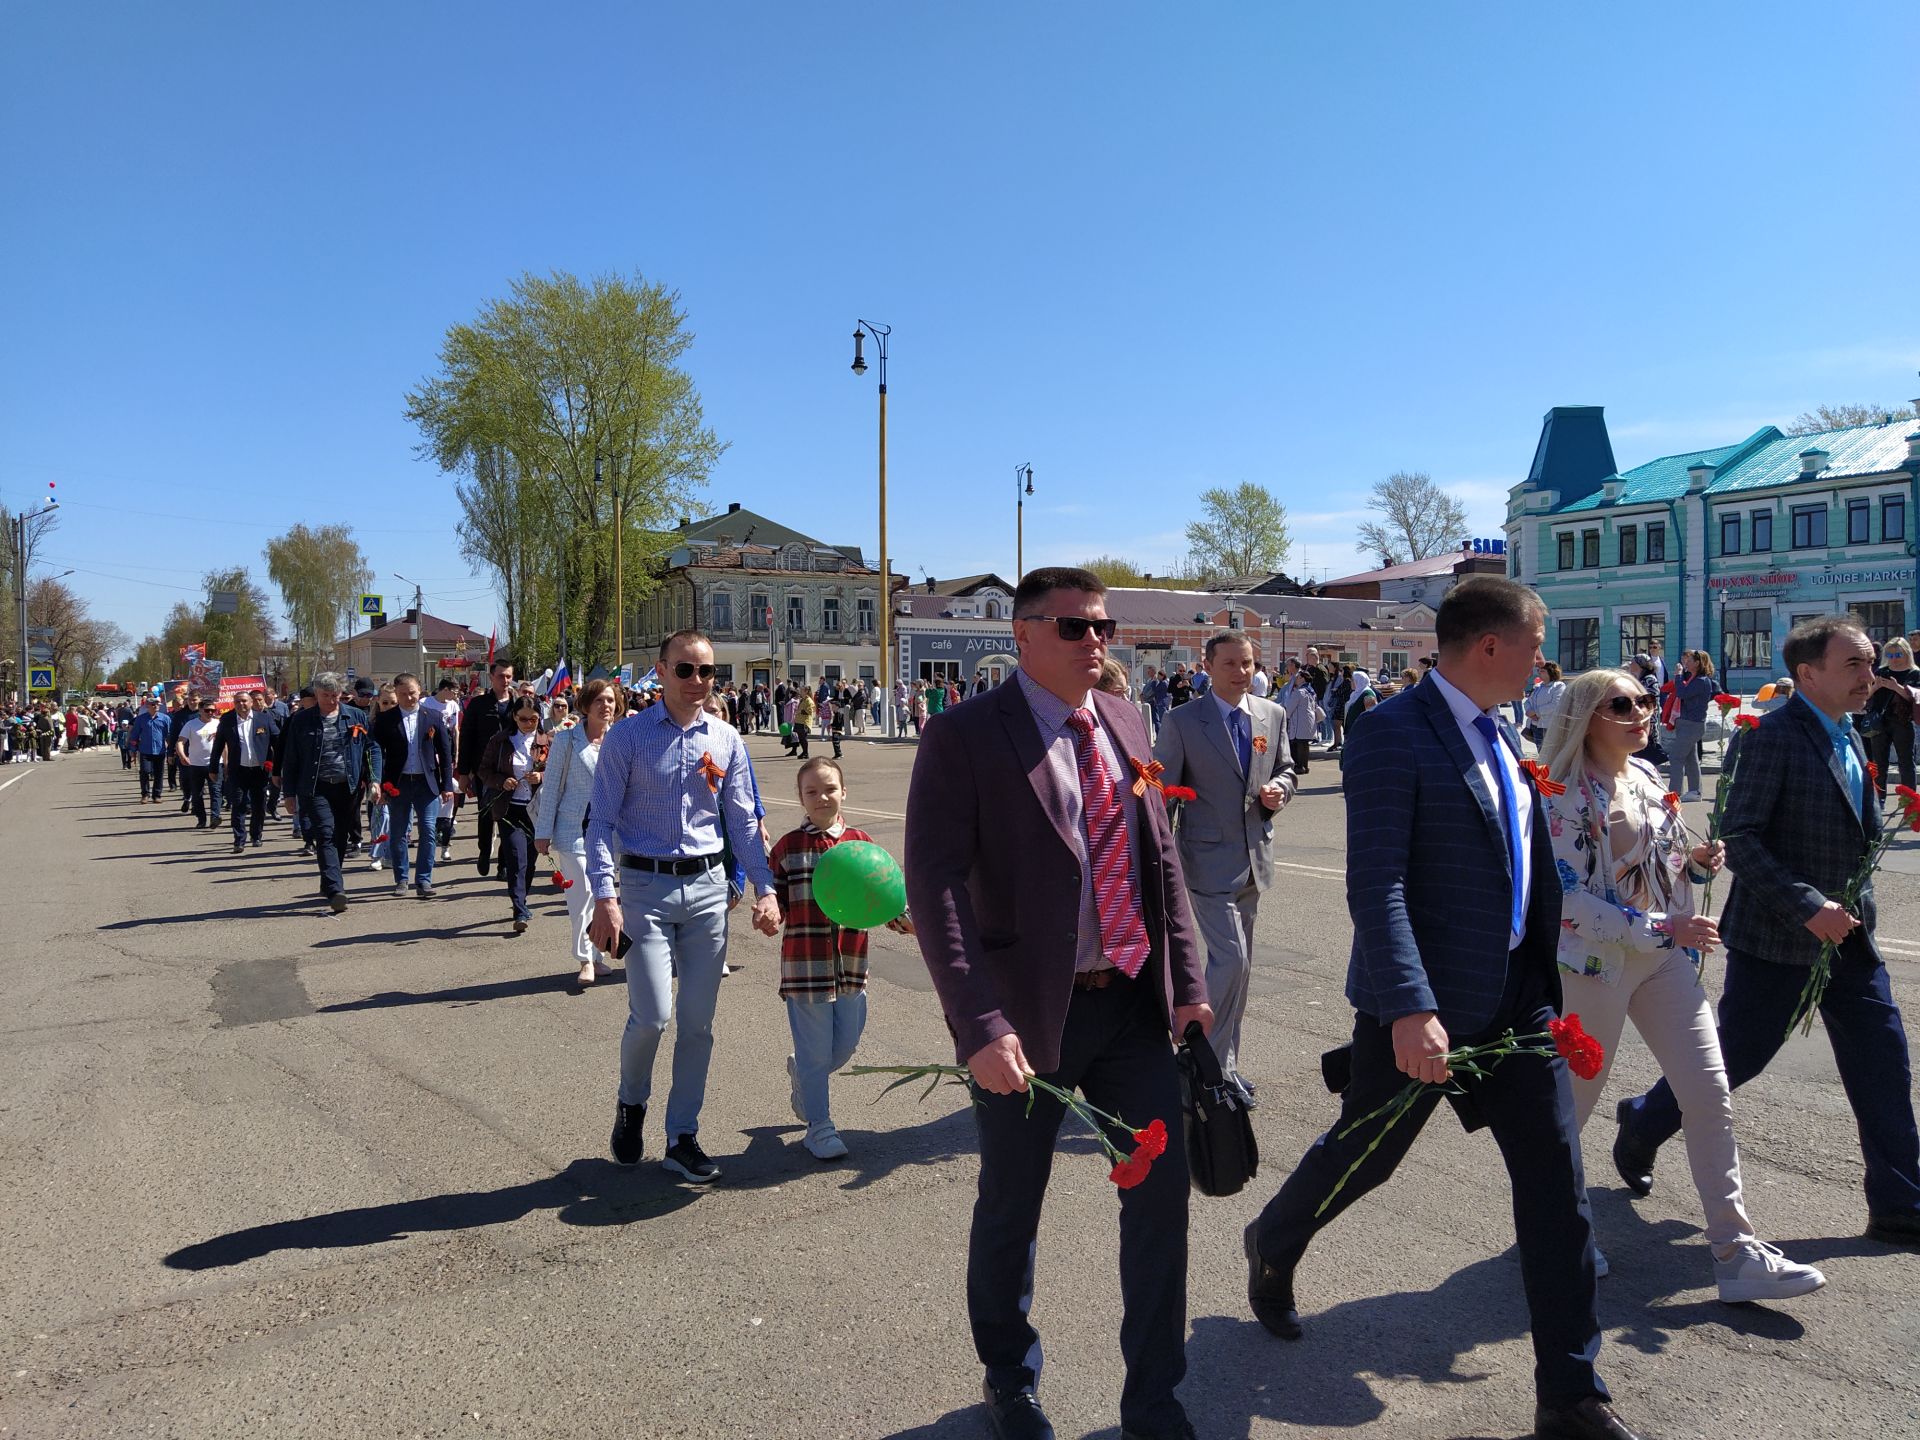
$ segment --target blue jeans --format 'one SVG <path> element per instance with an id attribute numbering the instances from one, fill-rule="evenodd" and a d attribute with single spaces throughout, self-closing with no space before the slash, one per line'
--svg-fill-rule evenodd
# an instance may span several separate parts
<path id="1" fill-rule="evenodd" d="M 724 869 L 716 866 L 693 876 L 664 875 L 623 868 L 620 900 L 624 927 L 633 944 L 625 960 L 630 1013 L 621 1039 L 620 1101 L 644 1106 L 651 1095 L 653 1063 L 669 1020 L 675 1019 L 673 981 L 677 976 L 679 1007 L 665 1130 L 669 1146 L 683 1135 L 697 1135 L 712 1050 L 712 1028 L 727 945 L 727 886 Z"/>
<path id="2" fill-rule="evenodd" d="M 841 992 L 833 1001 L 812 1001 L 789 997 L 786 1002 L 794 1047 L 795 1073 L 803 1109 L 810 1128 L 831 1124 L 827 1077 L 847 1064 L 854 1054 L 866 1024 L 867 1000 L 864 991 Z"/>
<path id="3" fill-rule="evenodd" d="M 1920 1142 L 1911 1101 L 1911 1071 L 1903 1019 L 1891 994 L 1886 966 L 1865 959 L 1849 944 L 1836 959 L 1820 1010 L 1842 1084 L 1855 1116 L 1865 1165 L 1864 1190 L 1870 1216 L 1920 1214 Z M 1807 968 L 1758 960 L 1731 950 L 1718 1014 L 1719 1037 L 1730 1085 L 1734 1090 L 1761 1073 L 1782 1045 L 1809 973 Z M 1681 1128 L 1681 1108 L 1664 1078 L 1644 1095 L 1627 1101 L 1622 1125 L 1630 1142 L 1651 1151 Z"/>
<path id="4" fill-rule="evenodd" d="M 431 884 L 436 853 L 435 844 L 441 801 L 423 775 L 402 775 L 398 782 L 400 795 L 387 797 L 389 848 L 395 884 L 404 886 L 408 879 L 408 847 L 410 833 L 417 819 L 419 829 L 416 862 L 416 882 L 421 885 Z"/>

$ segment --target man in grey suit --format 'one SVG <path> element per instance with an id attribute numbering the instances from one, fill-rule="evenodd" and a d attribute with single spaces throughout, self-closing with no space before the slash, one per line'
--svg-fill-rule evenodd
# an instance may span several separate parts
<path id="1" fill-rule="evenodd" d="M 1164 768 L 1161 783 L 1194 789 L 1197 798 L 1180 803 L 1178 846 L 1194 915 L 1207 949 L 1207 989 L 1216 1014 L 1211 1039 L 1223 1069 L 1251 1106 L 1253 1088 L 1238 1072 L 1241 1024 L 1249 995 L 1253 931 L 1260 897 L 1271 884 L 1273 817 L 1296 792 L 1284 711 L 1278 704 L 1249 694 L 1255 666 L 1253 644 L 1243 632 L 1227 630 L 1206 641 L 1205 664 L 1212 692 L 1170 713 L 1156 737 L 1154 755 Z"/>

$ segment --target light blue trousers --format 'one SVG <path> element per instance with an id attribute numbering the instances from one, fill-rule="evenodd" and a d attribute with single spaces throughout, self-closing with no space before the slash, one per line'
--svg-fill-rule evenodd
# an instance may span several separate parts
<path id="1" fill-rule="evenodd" d="M 866 1023 L 867 1001 L 864 991 L 841 992 L 831 1003 L 790 998 L 786 1001 L 795 1054 L 795 1074 L 803 1109 L 810 1128 L 831 1124 L 827 1077 L 847 1064 L 855 1052 Z"/>
<path id="2" fill-rule="evenodd" d="M 678 980 L 677 1030 L 665 1124 L 667 1144 L 697 1133 L 712 1051 L 712 1029 L 727 945 L 727 884 L 723 870 L 715 867 L 685 878 L 623 868 L 620 901 L 625 930 L 633 943 L 625 960 L 629 1011 L 621 1043 L 620 1101 L 630 1105 L 645 1105 L 651 1096 L 653 1064 L 668 1022 L 676 1018 L 674 980 Z"/>

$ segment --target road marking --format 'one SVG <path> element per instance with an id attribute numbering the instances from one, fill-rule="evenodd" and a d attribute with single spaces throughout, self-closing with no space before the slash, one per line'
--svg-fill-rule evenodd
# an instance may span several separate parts
<path id="1" fill-rule="evenodd" d="M 1328 876 L 1345 877 L 1348 872 L 1343 869 L 1336 869 L 1306 865 L 1290 862 L 1281 862 L 1277 861 L 1273 864 L 1278 868 Z"/>
<path id="2" fill-rule="evenodd" d="M 32 772 L 28 770 L 0 784 L 0 792 L 4 792 L 7 789 L 25 779 Z"/>
<path id="3" fill-rule="evenodd" d="M 1914 955 L 1920 956 L 1920 942 L 1916 942 L 1882 937 L 1875 937 L 1877 943 L 1881 948 Z"/>

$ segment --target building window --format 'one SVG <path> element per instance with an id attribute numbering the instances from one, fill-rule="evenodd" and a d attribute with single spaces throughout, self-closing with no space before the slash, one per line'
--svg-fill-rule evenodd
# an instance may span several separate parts
<path id="1" fill-rule="evenodd" d="M 727 633 L 733 630 L 732 594 L 724 591 L 713 591 L 709 595 L 710 626 L 713 631 L 720 633 Z"/>
<path id="2" fill-rule="evenodd" d="M 1599 627 L 1598 617 L 1579 619 L 1563 619 L 1559 621 L 1558 662 L 1565 672 L 1582 671 L 1596 664 Z"/>
<path id="3" fill-rule="evenodd" d="M 1888 496 L 1881 499 L 1881 541 L 1895 541 L 1904 539 L 1905 498 L 1901 496 Z"/>
<path id="4" fill-rule="evenodd" d="M 1557 537 L 1557 568 L 1561 570 L 1570 570 L 1575 568 L 1575 538 L 1572 532 L 1562 532 Z"/>
<path id="5" fill-rule="evenodd" d="M 1393 683 L 1397 685 L 1403 672 L 1409 667 L 1409 656 L 1408 652 L 1382 651 L 1380 662 L 1380 671 Z"/>
<path id="6" fill-rule="evenodd" d="M 733 683 L 733 666 L 729 663 L 716 663 L 715 670 L 715 685 L 727 685 Z"/>
<path id="7" fill-rule="evenodd" d="M 786 666 L 786 678 L 792 684 L 805 685 L 808 678 L 808 666 L 804 663 L 796 663 Z"/>
<path id="8" fill-rule="evenodd" d="M 1623 566 L 1638 564 L 1638 530 L 1630 526 L 1622 528 L 1619 532 L 1619 564 Z"/>
<path id="9" fill-rule="evenodd" d="M 1720 555 L 1734 555 L 1740 552 L 1741 523 L 1738 512 L 1726 512 L 1720 516 Z"/>
<path id="10" fill-rule="evenodd" d="M 1600 561 L 1600 552 L 1599 531 L 1595 529 L 1581 531 L 1581 568 L 1598 568 Z"/>
<path id="11" fill-rule="evenodd" d="M 875 684 L 877 672 L 875 666 L 870 663 L 864 663 L 858 666 L 858 676 L 863 685 L 870 687 Z"/>
<path id="12" fill-rule="evenodd" d="M 1645 558 L 1648 563 L 1665 563 L 1665 529 L 1664 522 L 1650 522 L 1646 527 L 1646 535 Z"/>
<path id="13" fill-rule="evenodd" d="M 1763 608 L 1728 610 L 1723 618 L 1723 669 L 1772 669 L 1772 626 L 1770 610 Z"/>
<path id="14" fill-rule="evenodd" d="M 822 625 L 827 632 L 837 633 L 840 629 L 840 597 L 830 595 L 822 598 Z"/>
<path id="15" fill-rule="evenodd" d="M 764 593 L 752 593 L 749 599 L 749 627 L 754 630 L 772 629 L 772 615 L 769 596 Z"/>
<path id="16" fill-rule="evenodd" d="M 1882 601 L 1856 602 L 1849 605 L 1850 614 L 1860 623 L 1877 648 L 1889 640 L 1903 635 L 1905 630 L 1905 609 L 1903 601 Z"/>
<path id="17" fill-rule="evenodd" d="M 1770 552 L 1773 548 L 1771 528 L 1773 516 L 1771 510 L 1757 510 L 1751 513 L 1751 550 L 1755 553 Z"/>
<path id="18" fill-rule="evenodd" d="M 855 599 L 856 609 L 855 615 L 857 632 L 861 634 L 872 634 L 875 630 L 875 600 L 871 597 L 862 596 Z"/>
<path id="19" fill-rule="evenodd" d="M 1847 543 L 1852 544 L 1864 544 L 1871 542 L 1871 500 L 1864 498 L 1857 498 L 1847 501 Z"/>
<path id="20" fill-rule="evenodd" d="M 1828 511 L 1825 505 L 1796 506 L 1791 510 L 1792 549 L 1823 548 L 1827 546 Z"/>
<path id="21" fill-rule="evenodd" d="M 824 664 L 823 671 L 823 679 L 832 682 L 838 682 L 842 677 L 842 667 L 836 663 Z"/>
<path id="22" fill-rule="evenodd" d="M 1620 657 L 1622 663 L 1639 653 L 1651 653 L 1652 646 L 1657 643 L 1664 646 L 1666 619 L 1663 613 L 1621 615 L 1620 620 Z"/>
<path id="23" fill-rule="evenodd" d="M 800 630 L 805 628 L 804 597 L 799 595 L 789 595 L 787 599 L 786 627 L 790 630 Z"/>

